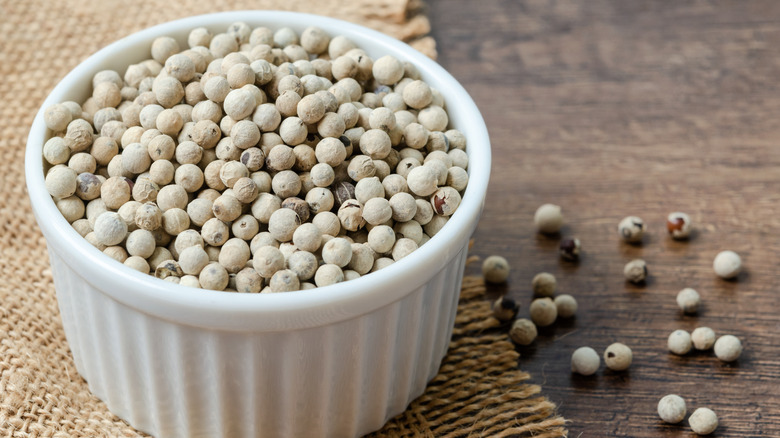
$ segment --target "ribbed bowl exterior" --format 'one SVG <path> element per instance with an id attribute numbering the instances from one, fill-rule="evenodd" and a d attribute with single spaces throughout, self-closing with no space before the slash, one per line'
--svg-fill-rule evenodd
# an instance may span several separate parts
<path id="1" fill-rule="evenodd" d="M 138 429 L 159 437 L 357 437 L 378 429 L 424 391 L 427 382 L 435 376 L 451 339 L 467 248 L 467 242 L 442 270 L 432 273 L 430 280 L 404 297 L 373 312 L 330 325 L 303 330 L 272 332 L 241 332 L 210 330 L 174 323 L 140 312 L 115 300 L 91 284 L 86 276 L 72 269 L 55 250 L 49 250 L 58 301 L 65 331 L 79 373 L 87 380 L 90 389 L 111 411 Z"/>

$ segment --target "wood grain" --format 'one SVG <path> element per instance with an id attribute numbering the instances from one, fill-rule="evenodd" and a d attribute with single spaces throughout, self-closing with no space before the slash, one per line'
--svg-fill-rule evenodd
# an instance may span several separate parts
<path id="1" fill-rule="evenodd" d="M 686 420 L 679 425 L 664 425 L 656 415 L 656 402 L 668 392 L 684 396 L 690 410 L 707 405 L 720 416 L 716 437 L 780 436 L 780 276 L 777 271 L 780 223 L 780 3 L 769 1 L 516 1 L 429 0 L 429 13 L 441 63 L 469 90 L 487 121 L 494 157 L 489 194 L 472 253 L 482 256 L 502 253 L 514 267 L 507 287 L 495 287 L 494 294 L 506 292 L 522 302 L 521 315 L 527 315 L 531 277 L 542 270 L 556 274 L 560 293 L 570 293 L 579 300 L 578 317 L 542 331 L 534 346 L 520 349 L 520 368 L 531 373 L 570 423 L 570 436 L 692 437 Z M 736 364 L 722 364 L 711 351 L 678 357 L 666 351 L 666 337 L 677 328 L 692 330 L 698 326 L 710 326 L 719 334 L 733 333 L 742 339 L 746 350 Z M 634 364 L 626 374 L 602 370 L 588 378 L 570 374 L 570 354 L 578 346 L 589 345 L 599 351 L 619 340 L 634 350 Z M 579 264 L 561 262 L 557 255 L 558 239 L 536 235 L 531 221 L 536 207 L 548 201 L 563 206 L 566 222 L 563 234 L 580 237 L 584 253 Z M 724 248 L 740 252 L 747 270 L 734 281 L 719 280 L 712 272 L 712 259 Z M 696 232 L 688 242 L 671 241 L 664 228 L 665 217 L 671 211 L 685 211 L 695 220 Z M 616 230 L 621 217 L 638 214 L 650 227 L 642 246 L 621 243 Z M 683 287 L 697 288 L 705 304 L 697 316 L 683 316 L 676 306 L 675 295 Z M 645 258 L 652 277 L 640 288 L 623 282 L 622 267 L 633 258 Z"/>

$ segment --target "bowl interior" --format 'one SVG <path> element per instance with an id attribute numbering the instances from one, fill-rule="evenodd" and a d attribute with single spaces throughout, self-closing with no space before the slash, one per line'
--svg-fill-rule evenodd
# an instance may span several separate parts
<path id="1" fill-rule="evenodd" d="M 128 36 L 102 49 L 73 69 L 55 88 L 44 102 L 34 121 L 28 140 L 25 167 L 28 190 L 36 217 L 51 251 L 55 251 L 91 284 L 122 303 L 162 318 L 185 324 L 231 330 L 284 330 L 306 328 L 335 322 L 360 315 L 399 299 L 422 284 L 462 250 L 476 226 L 483 205 L 490 172 L 490 150 L 488 133 L 478 109 L 468 94 L 454 78 L 436 63 L 402 42 L 367 28 L 339 20 L 308 14 L 272 11 L 236 11 L 191 17 L 159 25 Z M 43 120 L 43 108 L 67 100 L 82 102 L 91 94 L 91 78 L 98 71 L 111 68 L 122 74 L 128 65 L 147 59 L 152 41 L 159 36 L 172 36 L 185 48 L 189 30 L 202 26 L 216 33 L 224 32 L 229 25 L 242 20 L 253 27 L 264 26 L 274 29 L 286 26 L 300 33 L 308 26 L 318 26 L 332 36 L 345 35 L 375 58 L 388 54 L 413 63 L 419 70 L 424 80 L 443 93 L 451 126 L 466 134 L 469 160 L 469 183 L 459 208 L 440 232 L 412 254 L 382 270 L 351 281 L 312 290 L 281 294 L 243 294 L 196 290 L 160 280 L 133 270 L 107 257 L 83 239 L 60 214 L 44 186 L 43 145 L 50 135 Z"/>

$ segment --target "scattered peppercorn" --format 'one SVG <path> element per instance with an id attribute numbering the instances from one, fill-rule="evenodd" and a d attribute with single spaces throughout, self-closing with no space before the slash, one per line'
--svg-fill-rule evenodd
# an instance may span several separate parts
<path id="1" fill-rule="evenodd" d="M 683 240 L 688 238 L 692 230 L 691 218 L 686 213 L 680 212 L 673 212 L 668 215 L 666 223 L 669 234 L 676 240 Z"/>
<path id="2" fill-rule="evenodd" d="M 561 207 L 553 204 L 544 204 L 536 210 L 534 217 L 534 223 L 538 231 L 545 234 L 554 234 L 559 232 L 563 223 L 563 216 L 561 211 Z"/>
<path id="3" fill-rule="evenodd" d="M 698 327 L 691 332 L 691 337 L 692 343 L 695 349 L 700 350 L 707 350 L 712 349 L 716 339 L 716 334 L 711 328 L 707 327 Z"/>
<path id="4" fill-rule="evenodd" d="M 714 351 L 717 358 L 724 362 L 732 362 L 737 360 L 741 354 L 743 348 L 740 339 L 732 335 L 723 335 L 717 339 L 717 340 L 714 344 Z"/>
<path id="5" fill-rule="evenodd" d="M 661 398 L 657 406 L 657 411 L 660 418 L 666 423 L 675 424 L 681 422 L 685 417 L 687 411 L 686 404 L 683 398 L 674 394 L 670 394 Z"/>
<path id="6" fill-rule="evenodd" d="M 531 320 L 539 327 L 545 327 L 554 323 L 558 315 L 556 306 L 552 299 L 548 298 L 539 298 L 534 300 L 533 300 L 529 308 Z"/>
<path id="7" fill-rule="evenodd" d="M 699 435 L 709 435 L 717 429 L 718 425 L 718 418 L 714 411 L 708 408 L 701 407 L 694 410 L 688 420 L 689 424 L 693 432 Z"/>
<path id="8" fill-rule="evenodd" d="M 559 249 L 560 255 L 563 260 L 570 261 L 578 261 L 581 250 L 581 246 L 579 238 L 565 238 L 560 241 Z"/>
<path id="9" fill-rule="evenodd" d="M 698 310 L 701 303 L 700 296 L 697 291 L 691 288 L 683 288 L 678 294 L 676 298 L 677 303 L 680 308 L 684 313 L 689 314 L 695 314 Z"/>
<path id="10" fill-rule="evenodd" d="M 740 256 L 736 253 L 732 251 L 723 251 L 718 253 L 713 262 L 713 269 L 718 276 L 724 279 L 731 279 L 737 277 L 741 271 L 742 267 L 742 262 Z"/>
<path id="11" fill-rule="evenodd" d="M 535 325 L 531 320 L 525 318 L 521 318 L 514 321 L 508 335 L 512 341 L 520 345 L 526 346 L 532 344 L 537 335 L 537 329 Z"/>
<path id="12" fill-rule="evenodd" d="M 512 321 L 517 313 L 518 307 L 516 303 L 513 299 L 506 297 L 499 297 L 493 304 L 493 313 L 494 317 L 500 321 L 505 322 Z"/>
<path id="13" fill-rule="evenodd" d="M 605 365 L 610 369 L 614 371 L 622 371 L 628 369 L 631 365 L 633 356 L 630 348 L 622 343 L 613 343 L 604 350 L 604 357 Z"/>
<path id="14" fill-rule="evenodd" d="M 541 297 L 553 297 L 555 293 L 557 282 L 555 277 L 552 273 L 542 272 L 537 274 L 536 274 L 532 280 L 532 287 L 534 295 Z"/>
<path id="15" fill-rule="evenodd" d="M 593 348 L 589 347 L 581 347 L 573 352 L 571 359 L 571 364 L 572 372 L 580 374 L 584 376 L 589 376 L 595 373 L 598 369 L 600 365 L 600 360 L 599 356 Z"/>
<path id="16" fill-rule="evenodd" d="M 503 257 L 496 255 L 486 257 L 482 265 L 482 271 L 485 281 L 492 283 L 502 283 L 506 281 L 509 275 L 510 269 L 507 260 Z"/>
<path id="17" fill-rule="evenodd" d="M 557 312 L 558 317 L 567 318 L 574 317 L 576 313 L 578 308 L 578 304 L 575 298 L 568 294 L 563 294 L 555 297 L 554 302 L 556 306 Z"/>
<path id="18" fill-rule="evenodd" d="M 648 274 L 647 266 L 645 261 L 640 259 L 635 259 L 626 264 L 623 271 L 625 279 L 631 282 L 637 284 L 643 283 L 646 279 Z"/>
<path id="19" fill-rule="evenodd" d="M 688 353 L 691 349 L 692 345 L 691 334 L 684 330 L 676 330 L 670 334 L 667 341 L 667 345 L 670 352 L 677 355 L 684 355 Z"/>
<path id="20" fill-rule="evenodd" d="M 634 216 L 628 216 L 621 220 L 618 226 L 618 232 L 625 242 L 636 243 L 641 242 L 647 226 L 641 218 Z"/>

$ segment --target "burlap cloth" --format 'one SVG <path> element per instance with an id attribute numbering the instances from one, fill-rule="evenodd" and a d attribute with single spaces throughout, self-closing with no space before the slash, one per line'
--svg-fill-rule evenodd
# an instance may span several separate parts
<path id="1" fill-rule="evenodd" d="M 405 40 L 431 57 L 435 57 L 435 42 L 427 35 L 430 25 L 418 0 L 330 0 L 138 1 L 98 0 L 32 1 L 0 0 L 0 149 L 3 155 L 0 166 L 0 240 L 2 279 L 0 285 L 0 435 L 7 437 L 35 437 L 142 436 L 137 431 L 109 412 L 104 404 L 89 392 L 87 384 L 76 371 L 61 324 L 44 240 L 35 224 L 24 186 L 23 160 L 27 134 L 35 113 L 49 91 L 68 71 L 96 50 L 130 33 L 168 20 L 210 12 L 240 9 L 281 9 L 318 13 L 364 24 Z M 490 314 L 489 304 L 481 296 L 486 292 L 479 279 L 465 279 L 454 337 L 439 375 L 430 384 L 427 392 L 374 436 L 526 436 L 549 437 L 565 436 L 564 420 L 555 414 L 555 406 L 540 395 L 540 386 L 524 383 L 530 376 L 517 368 L 519 355 Z"/>

